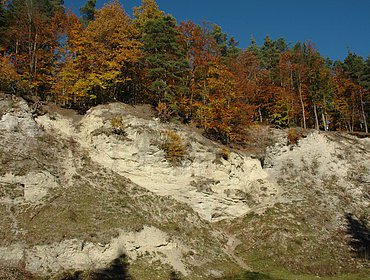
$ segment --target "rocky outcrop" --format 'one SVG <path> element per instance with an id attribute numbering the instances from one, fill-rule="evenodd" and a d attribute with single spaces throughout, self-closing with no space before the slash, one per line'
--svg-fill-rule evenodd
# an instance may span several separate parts
<path id="1" fill-rule="evenodd" d="M 285 269 L 297 274 L 302 273 L 319 275 L 360 272 L 369 264 L 362 256 L 366 253 L 370 200 L 369 178 L 370 154 L 369 139 L 359 139 L 345 134 L 308 131 L 297 145 L 287 145 L 286 131 L 270 129 L 274 144 L 267 148 L 264 164 L 245 152 L 232 150 L 206 139 L 191 127 L 162 122 L 150 113 L 150 108 L 143 106 L 134 107 L 118 103 L 99 106 L 82 115 L 50 105 L 47 114 L 33 118 L 26 102 L 18 98 L 0 95 L 0 215 L 3 219 L 0 229 L 0 279 L 5 266 L 7 275 L 30 273 L 36 276 L 49 277 L 65 272 L 102 271 L 121 256 L 127 257 L 131 273 L 139 279 L 167 279 L 174 270 L 186 279 L 215 279 L 242 270 Z M 174 162 L 168 157 L 168 134 L 176 135 L 175 149 L 181 149 L 181 156 Z"/>
<path id="2" fill-rule="evenodd" d="M 169 196 L 189 205 L 205 219 L 212 222 L 240 216 L 254 209 L 257 204 L 259 208 L 273 204 L 279 193 L 278 185 L 268 182 L 268 173 L 262 169 L 260 161 L 249 157 L 240 152 L 231 152 L 227 159 L 221 158 L 222 147 L 213 143 L 194 132 L 172 124 L 165 124 L 154 118 L 148 120 L 125 113 L 128 106 L 120 103 L 114 103 L 109 105 L 99 106 L 90 110 L 78 123 L 74 123 L 69 119 L 57 114 L 52 117 L 46 115 L 36 119 L 37 123 L 48 131 L 54 131 L 59 133 L 61 137 L 74 139 L 84 147 L 93 161 L 130 179 L 135 183 L 161 196 Z M 165 159 L 165 153 L 161 148 L 166 131 L 172 131 L 180 135 L 187 152 L 187 156 L 179 166 L 175 167 Z M 125 137 L 119 137 L 115 134 L 106 132 L 112 130 L 111 119 L 123 117 Z"/>

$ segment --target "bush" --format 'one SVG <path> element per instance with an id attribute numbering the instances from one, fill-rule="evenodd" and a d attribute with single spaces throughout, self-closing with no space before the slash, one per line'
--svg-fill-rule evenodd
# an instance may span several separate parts
<path id="1" fill-rule="evenodd" d="M 229 160 L 230 156 L 230 150 L 228 148 L 224 147 L 223 148 L 219 150 L 216 156 L 218 157 L 216 158 L 223 158 L 225 160 Z"/>
<path id="2" fill-rule="evenodd" d="M 126 126 L 123 121 L 122 117 L 115 117 L 110 120 L 112 128 L 114 134 L 122 136 L 125 136 L 126 134 L 125 130 Z"/>
<path id="3" fill-rule="evenodd" d="M 301 131 L 300 131 L 295 128 L 290 128 L 288 132 L 287 139 L 288 145 L 296 145 L 298 142 L 302 137 L 303 136 Z"/>
<path id="4" fill-rule="evenodd" d="M 176 132 L 170 131 L 166 131 L 164 134 L 164 140 L 161 146 L 161 149 L 164 150 L 166 159 L 167 161 L 176 166 L 181 164 L 182 160 L 187 156 L 186 146 L 183 144 L 183 140 L 181 138 Z"/>
<path id="5" fill-rule="evenodd" d="M 172 115 L 172 113 L 169 107 L 166 103 L 162 102 L 159 102 L 156 108 L 157 115 L 162 122 L 166 122 L 170 120 Z"/>

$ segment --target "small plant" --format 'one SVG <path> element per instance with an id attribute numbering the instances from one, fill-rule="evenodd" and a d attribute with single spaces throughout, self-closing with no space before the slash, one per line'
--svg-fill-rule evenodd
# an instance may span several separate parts
<path id="1" fill-rule="evenodd" d="M 156 107 L 157 115 L 161 121 L 165 122 L 170 120 L 171 118 L 172 113 L 169 107 L 166 103 L 160 101 Z"/>
<path id="2" fill-rule="evenodd" d="M 186 157 L 187 153 L 185 145 L 184 146 L 183 141 L 181 138 L 176 132 L 172 131 L 166 131 L 164 134 L 164 140 L 161 146 L 161 149 L 164 150 L 166 159 L 167 161 L 176 166 L 181 164 L 182 160 Z"/>
<path id="3" fill-rule="evenodd" d="M 126 126 L 123 121 L 122 117 L 115 117 L 110 120 L 112 128 L 114 134 L 122 136 L 125 136 L 126 134 L 125 130 Z"/>
<path id="4" fill-rule="evenodd" d="M 224 160 L 228 160 L 230 157 L 230 150 L 226 148 L 223 148 L 221 151 L 221 156 Z"/>
<path id="5" fill-rule="evenodd" d="M 290 128 L 288 132 L 287 139 L 288 145 L 294 145 L 298 144 L 298 142 L 302 137 L 302 132 L 297 130 L 296 128 Z"/>

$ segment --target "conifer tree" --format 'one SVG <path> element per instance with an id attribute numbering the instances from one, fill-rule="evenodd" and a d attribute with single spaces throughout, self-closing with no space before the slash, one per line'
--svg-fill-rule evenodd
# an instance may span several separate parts
<path id="1" fill-rule="evenodd" d="M 176 95 L 181 93 L 185 89 L 183 77 L 188 68 L 188 63 L 185 57 L 185 51 L 183 47 L 180 43 L 180 36 L 175 19 L 169 15 L 147 21 L 144 30 L 144 34 L 142 39 L 143 43 L 143 48 L 146 54 L 145 58 L 146 74 L 146 79 L 148 83 L 148 87 L 150 94 L 150 99 L 156 103 L 165 101 L 169 103 L 172 107 L 176 108 Z"/>
<path id="2" fill-rule="evenodd" d="M 248 51 L 254 54 L 255 57 L 260 58 L 260 48 L 259 48 L 255 39 L 254 36 L 251 36 L 250 43 L 247 49 L 247 51 Z"/>
<path id="3" fill-rule="evenodd" d="M 85 27 L 87 26 L 89 22 L 93 21 L 95 17 L 96 1 L 97 0 L 87 0 L 87 1 L 84 6 L 80 8 L 80 12 L 82 17 L 82 21 Z"/>
<path id="4" fill-rule="evenodd" d="M 5 50 L 4 46 L 3 48 L 3 44 L 4 34 L 3 36 L 5 29 L 5 2 L 0 1 L 0 52 Z"/>

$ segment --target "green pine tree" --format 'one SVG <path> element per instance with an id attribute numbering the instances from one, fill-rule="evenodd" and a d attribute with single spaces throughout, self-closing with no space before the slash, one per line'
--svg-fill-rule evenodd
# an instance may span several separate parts
<path id="1" fill-rule="evenodd" d="M 179 44 L 179 33 L 177 29 L 177 24 L 175 20 L 172 16 L 169 15 L 148 21 L 144 30 L 145 31 L 142 39 L 144 46 L 144 50 L 146 53 L 145 61 L 147 69 L 146 73 L 146 78 L 149 82 L 150 99 L 155 103 L 162 102 L 167 102 L 173 107 L 175 107 L 176 94 L 178 94 L 184 89 L 183 80 L 184 75 L 188 68 L 188 63 L 185 58 L 185 52 L 181 44 Z"/>
<path id="2" fill-rule="evenodd" d="M 363 58 L 363 57 L 349 51 L 348 52 L 347 56 L 344 60 L 343 63 L 343 67 L 346 72 L 350 77 L 352 81 L 358 84 L 362 84 L 362 76 L 364 72 L 365 68 L 365 62 Z"/>
<path id="3" fill-rule="evenodd" d="M 255 56 L 259 58 L 260 56 L 260 48 L 259 48 L 253 35 L 252 34 L 250 41 L 250 43 L 247 49 L 247 51 L 252 52 Z"/>
<path id="4" fill-rule="evenodd" d="M 228 41 L 226 53 L 225 58 L 225 62 L 227 63 L 230 59 L 234 59 L 241 55 L 242 51 L 238 46 L 239 44 L 238 40 L 237 42 L 234 37 L 231 37 Z"/>
<path id="5" fill-rule="evenodd" d="M 89 22 L 93 21 L 95 17 L 96 4 L 96 0 L 87 0 L 87 1 L 84 6 L 80 8 L 80 12 L 82 17 L 82 21 L 85 27 L 86 26 L 87 26 Z"/>
<path id="6" fill-rule="evenodd" d="M 217 45 L 219 50 L 222 57 L 224 57 L 227 55 L 228 45 L 227 34 L 223 32 L 221 27 L 216 24 L 213 24 L 213 28 L 211 32 L 211 34 L 215 41 Z"/>
<path id="7" fill-rule="evenodd" d="M 362 84 L 366 89 L 370 90 L 370 56 L 368 57 L 367 57 L 363 71 L 362 76 L 362 80 L 361 82 Z"/>
<path id="8" fill-rule="evenodd" d="M 1 52 L 3 48 L 3 44 L 4 34 L 3 36 L 5 29 L 5 22 L 6 24 L 5 17 L 5 4 L 2 2 L 0 2 L 0 52 Z"/>
<path id="9" fill-rule="evenodd" d="M 261 48 L 261 59 L 262 65 L 265 69 L 269 70 L 273 70 L 276 66 L 278 64 L 280 51 L 277 47 L 275 42 L 273 41 L 269 35 L 267 35 L 264 40 L 264 44 Z"/>

